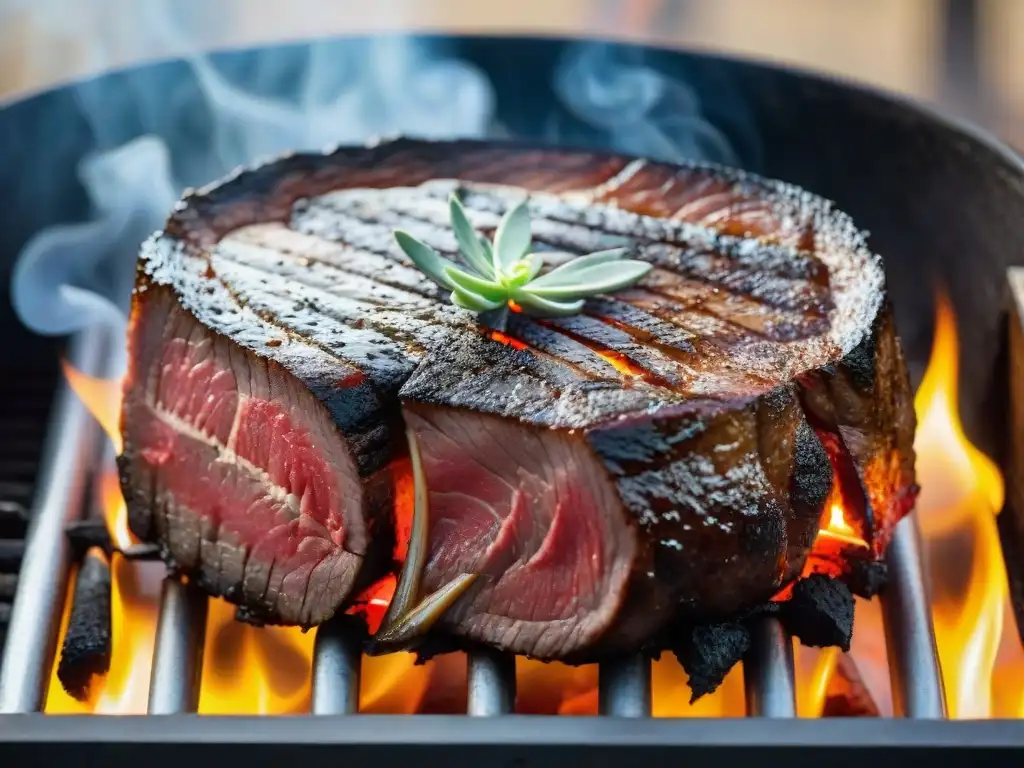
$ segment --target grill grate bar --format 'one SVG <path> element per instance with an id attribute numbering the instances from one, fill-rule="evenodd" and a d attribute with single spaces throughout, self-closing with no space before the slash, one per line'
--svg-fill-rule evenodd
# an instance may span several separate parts
<path id="1" fill-rule="evenodd" d="M 606 716 L 639 718 L 651 716 L 651 662 L 649 657 L 638 655 L 602 663 L 599 668 L 599 713 Z"/>
<path id="2" fill-rule="evenodd" d="M 166 578 L 163 583 L 159 616 L 153 657 L 148 706 L 148 714 L 170 714 L 193 713 L 198 709 L 208 598 L 197 588 L 182 583 L 173 578 Z"/>
<path id="3" fill-rule="evenodd" d="M 315 715 L 333 715 L 352 714 L 358 712 L 361 665 L 361 650 L 360 636 L 347 617 L 341 616 L 318 627 L 314 648 L 312 677 L 311 713 Z"/>
<path id="4" fill-rule="evenodd" d="M 752 646 L 744 658 L 743 668 L 748 716 L 779 718 L 796 717 L 795 679 L 792 638 L 775 617 L 764 617 L 755 623 L 752 630 Z"/>
<path id="5" fill-rule="evenodd" d="M 468 655 L 468 671 L 467 714 L 472 716 L 489 717 L 513 713 L 516 693 L 515 659 L 511 655 L 490 649 L 482 648 L 471 651 Z"/>
<path id="6" fill-rule="evenodd" d="M 894 711 L 897 715 L 915 718 L 946 718 L 946 705 L 930 608 L 930 601 L 920 553 L 919 532 L 915 515 L 911 514 L 897 525 L 886 554 L 889 580 L 880 596 L 888 651 Z"/>
<path id="7" fill-rule="evenodd" d="M 86 483 L 100 445 L 100 429 L 65 381 L 58 383 L 55 405 L 40 466 L 38 492 L 25 544 L 25 555 L 7 631 L 7 640 L 0 665 L 0 713 L 11 714 L 40 711 L 43 705 L 68 585 L 70 549 L 64 533 L 65 524 L 80 517 L 83 509 Z M 69 359 L 76 368 L 102 376 L 106 372 L 110 337 L 107 328 L 97 326 L 74 336 L 70 342 Z"/>

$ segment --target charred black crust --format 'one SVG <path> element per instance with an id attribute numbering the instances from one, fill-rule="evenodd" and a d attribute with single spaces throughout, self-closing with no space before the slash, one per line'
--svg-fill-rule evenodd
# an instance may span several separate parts
<path id="1" fill-rule="evenodd" d="M 495 380 L 507 379 L 535 371 L 537 361 L 535 356 L 527 350 L 519 350 L 507 345 L 486 343 L 482 338 L 453 335 L 448 343 L 439 345 L 428 360 L 413 372 L 401 389 L 401 397 L 427 404 L 447 404 L 450 392 L 472 377 L 486 373 Z"/>
<path id="2" fill-rule="evenodd" d="M 704 695 L 714 692 L 721 684 L 728 673 L 751 647 L 751 635 L 745 624 L 740 622 L 725 622 L 690 626 L 680 630 L 671 649 L 688 675 L 688 681 L 691 692 L 691 704 Z"/>
<path id="3" fill-rule="evenodd" d="M 877 561 L 859 558 L 850 558 L 847 563 L 848 571 L 843 577 L 843 579 L 854 595 L 867 599 L 875 598 L 888 582 L 888 569 L 885 560 Z"/>
<path id="4" fill-rule="evenodd" d="M 768 503 L 776 508 L 760 516 L 743 519 L 738 532 L 741 552 L 750 556 L 764 557 L 768 553 L 781 552 L 787 540 L 787 533 L 785 519 L 782 510 L 771 502 Z"/>
<path id="5" fill-rule="evenodd" d="M 589 445 L 613 476 L 631 475 L 645 468 L 663 463 L 679 450 L 680 446 L 703 432 L 708 424 L 697 411 L 690 417 L 671 420 L 624 420 L 619 424 L 612 424 L 605 427 L 588 430 L 586 434 Z"/>
<path id="6" fill-rule="evenodd" d="M 781 617 L 788 630 L 808 646 L 817 647 L 836 646 L 845 651 L 850 651 L 854 622 L 855 602 L 850 590 L 843 581 L 820 574 L 812 574 L 795 584 L 791 598 L 781 605 Z"/>
<path id="7" fill-rule="evenodd" d="M 805 419 L 801 421 L 797 428 L 794 449 L 794 468 L 791 479 L 790 492 L 793 503 L 803 505 L 807 508 L 821 509 L 832 490 L 833 480 L 833 470 L 827 454 L 818 436 Z"/>
<path id="8" fill-rule="evenodd" d="M 852 349 L 842 360 L 840 364 L 857 390 L 863 394 L 870 394 L 874 389 L 876 374 L 877 333 L 870 333 L 865 335 L 861 342 Z M 884 310 L 878 314 L 884 317 Z"/>

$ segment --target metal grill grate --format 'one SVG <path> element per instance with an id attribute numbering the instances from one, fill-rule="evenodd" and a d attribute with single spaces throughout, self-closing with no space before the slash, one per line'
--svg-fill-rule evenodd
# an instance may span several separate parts
<path id="1" fill-rule="evenodd" d="M 47 428 L 47 416 L 52 404 L 52 396 L 56 370 L 54 366 L 48 369 L 14 370 L 0 379 L 0 424 L 4 437 L 0 444 L 0 649 L 4 645 L 23 556 L 30 509 Z"/>
<path id="2" fill-rule="evenodd" d="M 68 574 L 68 550 L 63 530 L 67 522 L 81 515 L 84 483 L 101 453 L 98 429 L 71 391 L 61 385 L 49 436 L 33 524 L 28 534 L 17 597 L 10 618 L 10 637 L 0 669 L 0 713 L 40 712 L 45 698 L 45 684 L 57 639 Z M 899 524 L 887 556 L 890 580 L 882 598 L 896 713 L 913 718 L 945 718 L 945 703 L 921 561 L 916 523 L 912 516 Z M 208 599 L 194 588 L 169 580 L 164 585 L 154 654 L 149 703 L 149 714 L 174 714 L 196 712 Z M 790 718 L 796 715 L 792 641 L 776 618 L 764 618 L 754 631 L 753 646 L 744 661 L 748 716 Z M 358 639 L 341 619 L 320 627 L 316 639 L 312 675 L 312 715 L 343 715 L 357 712 L 361 656 Z M 469 655 L 467 715 L 495 718 L 512 712 L 515 698 L 514 658 L 494 651 L 478 651 Z M 640 719 L 651 715 L 650 662 L 639 657 L 602 664 L 599 673 L 599 714 Z M 71 361 L 82 370 L 101 371 L 108 341 L 100 331 L 90 331 L 73 340 Z"/>

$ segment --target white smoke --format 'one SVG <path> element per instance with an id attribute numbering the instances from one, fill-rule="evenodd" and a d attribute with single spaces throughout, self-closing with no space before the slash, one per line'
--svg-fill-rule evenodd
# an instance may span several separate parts
<path id="1" fill-rule="evenodd" d="M 604 133 L 604 141 L 621 152 L 667 161 L 702 160 L 729 165 L 738 165 L 736 155 L 726 136 L 704 117 L 696 92 L 685 82 L 667 78 L 640 60 L 635 51 L 591 42 L 571 50 L 556 73 L 554 87 L 563 104 L 580 120 Z"/>
<path id="2" fill-rule="evenodd" d="M 273 58 L 242 54 L 218 61 L 200 53 L 244 19 L 235 4 L 163 0 L 96 0 L 106 12 L 78 15 L 78 0 L 33 0 L 20 10 L 84 57 L 92 70 L 131 60 L 177 54 L 187 62 L 194 78 L 116 75 L 117 83 L 101 78 L 75 86 L 77 100 L 92 129 L 97 149 L 82 161 L 78 172 L 92 205 L 92 219 L 85 224 L 62 224 L 37 233 L 20 254 L 12 285 L 14 306 L 23 322 L 39 334 L 62 335 L 96 323 L 124 324 L 138 245 L 151 231 L 159 229 L 183 187 L 208 183 L 244 164 L 289 150 L 318 150 L 334 144 L 359 144 L 377 135 L 404 134 L 427 138 L 502 136 L 509 133 L 495 121 L 497 95 L 487 76 L 473 64 L 449 56 L 434 43 L 398 36 L 313 42 L 278 51 Z M 723 135 L 701 117 L 701 107 L 690 87 L 632 59 L 620 60 L 609 45 L 579 44 L 563 59 L 555 75 L 555 90 L 566 108 L 605 148 L 667 160 L 691 158 L 733 163 L 737 159 Z M 295 12 L 324 10 L 322 1 L 298 0 Z M 576 143 L 573 130 L 562 128 L 554 138 L 568 144 Z M 392 0 L 389 6 L 400 18 L 403 3 Z"/>

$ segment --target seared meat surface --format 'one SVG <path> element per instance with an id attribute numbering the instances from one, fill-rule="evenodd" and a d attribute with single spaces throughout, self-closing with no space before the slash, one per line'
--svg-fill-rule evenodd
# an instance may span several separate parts
<path id="1" fill-rule="evenodd" d="M 313 625 L 333 615 L 392 564 L 396 479 L 407 462 L 406 427 L 418 443 L 430 503 L 420 589 L 425 596 L 472 574 L 472 583 L 439 619 L 445 632 L 537 657 L 579 660 L 636 649 L 677 617 L 729 617 L 764 602 L 801 573 L 828 503 L 845 503 L 877 557 L 914 499 L 913 412 L 907 375 L 887 305 L 881 263 L 846 216 L 801 190 L 720 168 L 673 166 L 612 156 L 469 142 L 431 143 L 400 140 L 373 147 L 285 158 L 189 196 L 142 252 L 130 332 L 131 367 L 124 392 L 122 478 L 134 532 L 162 545 L 168 563 L 258 620 Z M 489 234 L 507 208 L 528 195 L 535 244 L 555 264 L 568 255 L 622 246 L 656 267 L 633 288 L 591 300 L 580 315 L 544 321 L 515 314 L 502 334 L 481 326 L 410 263 L 391 238 L 398 227 L 454 259 L 458 247 L 447 221 L 447 197 L 455 192 L 478 230 Z"/>

